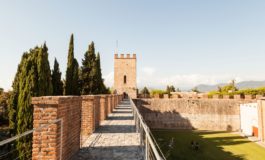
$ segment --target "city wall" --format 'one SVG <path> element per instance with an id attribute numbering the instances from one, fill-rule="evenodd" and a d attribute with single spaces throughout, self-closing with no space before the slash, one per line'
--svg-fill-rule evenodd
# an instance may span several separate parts
<path id="1" fill-rule="evenodd" d="M 148 125 L 149 126 L 154 129 L 194 129 L 203 130 L 226 131 L 240 131 L 240 104 L 248 102 L 246 100 L 224 99 L 136 99 L 136 104 Z"/>
<path id="2" fill-rule="evenodd" d="M 108 113 L 109 115 L 122 99 L 122 95 L 91 95 L 87 96 L 54 96 L 36 97 L 32 98 L 32 103 L 34 107 L 33 118 L 33 123 L 34 127 L 32 149 L 32 159 L 34 160 L 45 159 L 66 160 L 70 159 L 79 151 L 80 147 L 86 138 L 90 136 L 99 126 L 101 121 L 106 120 Z"/>

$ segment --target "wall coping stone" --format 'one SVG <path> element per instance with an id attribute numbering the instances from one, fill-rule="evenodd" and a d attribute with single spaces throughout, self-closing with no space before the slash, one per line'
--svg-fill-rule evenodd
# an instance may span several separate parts
<path id="1" fill-rule="evenodd" d="M 33 97 L 32 99 L 32 103 L 33 105 L 42 104 L 52 105 L 53 104 L 58 104 L 62 101 L 67 100 L 78 100 L 82 98 L 79 96 L 42 96 L 40 97 Z"/>
<path id="2" fill-rule="evenodd" d="M 83 100 L 87 100 L 94 99 L 96 97 L 100 97 L 97 95 L 81 95 L 81 96 Z"/>

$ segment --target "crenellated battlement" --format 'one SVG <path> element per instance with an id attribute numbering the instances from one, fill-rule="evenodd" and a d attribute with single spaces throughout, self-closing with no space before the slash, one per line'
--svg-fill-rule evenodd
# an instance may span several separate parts
<path id="1" fill-rule="evenodd" d="M 136 54 L 115 54 L 114 61 L 114 88 L 117 92 L 119 94 L 127 94 L 132 98 L 137 98 L 137 89 L 136 91 L 137 85 L 137 79 L 136 75 L 137 69 L 137 64 Z"/>
<path id="2" fill-rule="evenodd" d="M 136 59 L 136 54 L 115 54 L 114 57 L 116 59 Z"/>

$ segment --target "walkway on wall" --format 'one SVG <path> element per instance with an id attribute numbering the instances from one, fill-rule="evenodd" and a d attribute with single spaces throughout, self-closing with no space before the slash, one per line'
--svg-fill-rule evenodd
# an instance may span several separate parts
<path id="1" fill-rule="evenodd" d="M 82 146 L 80 152 L 72 160 L 83 160 L 87 159 L 102 160 L 111 160 L 109 159 L 118 160 L 142 160 L 144 156 L 143 150 L 140 146 L 140 133 L 136 133 L 135 122 L 133 117 L 132 108 L 129 100 L 124 100 L 114 109 L 113 113 L 109 114 L 107 120 L 103 121 L 100 126 L 85 142 Z"/>

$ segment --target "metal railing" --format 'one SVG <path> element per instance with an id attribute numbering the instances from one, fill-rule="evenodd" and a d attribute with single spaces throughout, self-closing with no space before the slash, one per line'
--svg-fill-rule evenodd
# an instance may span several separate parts
<path id="1" fill-rule="evenodd" d="M 156 141 L 149 128 L 145 122 L 143 118 L 138 109 L 131 98 L 129 98 L 132 109 L 136 127 L 136 132 L 139 133 L 140 133 L 140 144 L 141 144 L 144 151 L 144 156 L 145 160 L 166 160 L 165 156 L 164 155 Z"/>
<path id="2" fill-rule="evenodd" d="M 36 131 L 42 131 L 42 129 L 48 128 L 52 125 L 57 124 L 55 123 L 60 123 L 61 127 L 60 128 L 61 135 L 60 133 L 60 155 L 59 159 L 61 160 L 62 158 L 62 146 L 63 128 L 63 124 L 62 119 L 56 119 L 58 120 L 49 121 L 48 124 L 45 124 L 41 126 L 17 135 L 2 141 L 0 141 L 0 150 L 1 148 L 0 156 L 0 160 L 4 160 L 8 159 L 12 160 L 27 159 L 32 159 L 32 152 L 31 150 L 25 151 L 23 151 L 23 154 L 18 155 L 18 150 L 16 147 L 17 143 L 20 139 L 25 138 L 33 140 L 33 132 Z M 39 138 L 40 144 L 42 139 L 42 134 L 39 135 L 41 135 Z M 38 159 L 42 160 L 42 154 L 41 156 L 40 154 Z M 2 151 L 2 148 L 7 148 L 9 150 L 4 151 L 4 149 Z"/>

